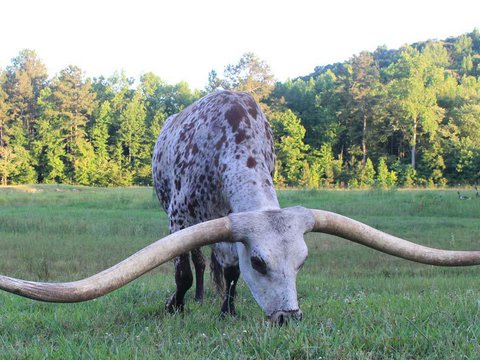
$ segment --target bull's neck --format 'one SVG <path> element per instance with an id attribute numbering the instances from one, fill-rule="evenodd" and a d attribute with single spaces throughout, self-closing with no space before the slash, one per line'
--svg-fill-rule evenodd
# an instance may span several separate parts
<path id="1" fill-rule="evenodd" d="M 224 178 L 224 184 L 223 182 L 224 191 L 228 199 L 231 210 L 235 213 L 240 212 L 279 209 L 279 204 L 270 174 L 266 171 L 246 169 L 240 173 L 236 173 Z"/>

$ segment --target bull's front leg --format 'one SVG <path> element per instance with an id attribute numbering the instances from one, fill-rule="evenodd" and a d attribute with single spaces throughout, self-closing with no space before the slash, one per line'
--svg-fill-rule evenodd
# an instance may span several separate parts
<path id="1" fill-rule="evenodd" d="M 234 299 L 236 294 L 236 285 L 240 274 L 239 265 L 231 266 L 223 269 L 224 273 L 225 287 L 225 294 L 224 301 L 221 308 L 221 315 L 236 315 L 234 303 Z"/>

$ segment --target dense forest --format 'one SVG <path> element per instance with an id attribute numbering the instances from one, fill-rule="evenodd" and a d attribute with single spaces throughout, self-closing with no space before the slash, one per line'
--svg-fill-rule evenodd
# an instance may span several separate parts
<path id="1" fill-rule="evenodd" d="M 204 90 L 192 90 L 187 83 L 169 84 L 153 73 L 147 73 L 135 80 L 119 72 L 110 77 L 88 78 L 77 66 L 69 66 L 51 78 L 34 50 L 22 50 L 0 74 L 0 177 L 2 185 L 26 183 L 62 183 L 103 186 L 145 185 L 151 183 L 151 155 L 156 138 L 166 118 L 179 111 L 207 93 L 221 89 L 248 91 L 260 102 L 274 132 L 277 158 L 275 180 L 277 186 L 328 187 L 350 187 L 435 186 L 476 184 L 480 178 L 480 31 L 475 30 L 470 33 L 440 41 L 432 40 L 413 44 L 394 50 L 381 47 L 372 52 L 362 52 L 344 62 L 318 67 L 311 74 L 284 82 L 276 82 L 268 65 L 252 53 L 245 53 L 236 64 L 226 65 L 222 75 L 211 70 Z"/>

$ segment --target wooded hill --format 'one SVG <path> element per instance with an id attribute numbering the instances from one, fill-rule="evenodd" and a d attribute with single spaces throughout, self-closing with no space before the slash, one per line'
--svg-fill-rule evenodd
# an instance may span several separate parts
<path id="1" fill-rule="evenodd" d="M 363 52 L 342 63 L 317 67 L 312 74 L 284 82 L 276 82 L 267 63 L 248 52 L 235 64 L 227 65 L 221 75 L 212 70 L 204 91 L 191 90 L 187 83 L 169 84 L 153 73 L 146 73 L 137 81 L 119 72 L 110 77 L 87 78 L 78 67 L 71 65 L 51 78 L 34 50 L 23 50 L 0 74 L 0 176 L 2 184 L 27 183 L 66 183 L 88 185 L 109 186 L 151 183 L 150 164 L 153 145 L 165 119 L 207 93 L 221 88 L 250 92 L 260 102 L 272 126 L 276 143 L 277 163 L 275 182 L 279 185 L 314 187 L 326 186 L 370 187 L 455 185 L 476 184 L 480 179 L 480 32 L 476 30 L 470 33 L 440 41 L 432 40 L 405 46 L 395 50 L 380 47 L 373 52 Z"/>

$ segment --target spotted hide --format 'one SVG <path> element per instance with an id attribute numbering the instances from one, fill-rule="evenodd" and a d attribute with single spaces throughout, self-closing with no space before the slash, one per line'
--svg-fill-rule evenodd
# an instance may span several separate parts
<path id="1" fill-rule="evenodd" d="M 173 232 L 198 223 L 243 211 L 279 209 L 279 204 L 273 187 L 274 155 L 272 133 L 266 118 L 250 94 L 221 91 L 206 96 L 179 113 L 168 118 L 156 143 L 153 158 L 153 175 L 155 191 L 169 218 L 169 229 Z M 236 245 L 229 243 L 217 243 L 212 250 L 212 267 L 217 284 L 222 283 L 222 275 L 226 286 L 222 313 L 234 313 L 233 297 L 239 274 L 238 257 Z M 189 254 L 183 254 L 175 259 L 175 278 L 177 287 L 176 291 L 167 302 L 166 306 L 169 311 L 183 308 L 185 292 L 192 286 L 193 276 L 189 261 Z M 205 263 L 201 250 L 197 249 L 191 252 L 196 278 L 195 300 L 203 299 L 203 282 Z"/>

